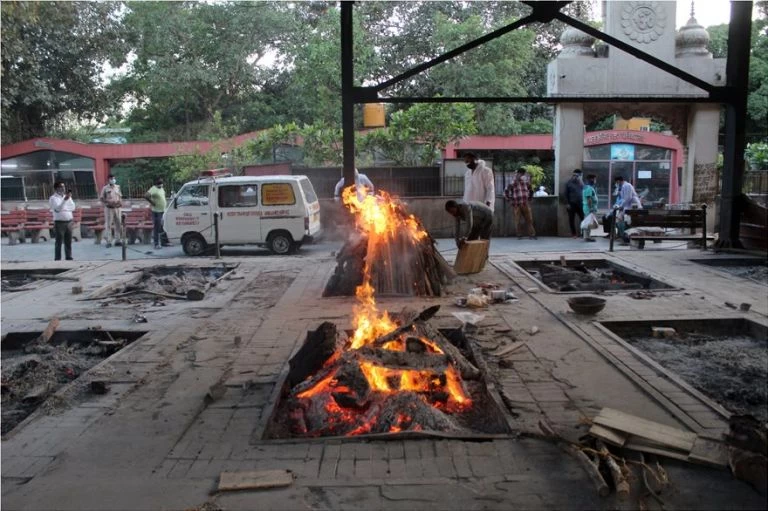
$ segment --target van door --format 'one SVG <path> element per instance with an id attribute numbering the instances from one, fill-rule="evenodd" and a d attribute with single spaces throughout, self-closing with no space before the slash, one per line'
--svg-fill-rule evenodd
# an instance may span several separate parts
<path id="1" fill-rule="evenodd" d="M 209 200 L 210 184 L 186 184 L 179 192 L 166 211 L 164 227 L 170 238 L 178 239 L 186 232 L 199 232 L 205 239 L 207 243 L 214 243 L 213 222 Z"/>
<path id="2" fill-rule="evenodd" d="M 298 200 L 301 196 L 299 191 L 295 187 L 296 181 L 282 181 L 280 182 L 263 182 L 261 193 L 262 219 L 262 233 L 266 240 L 271 232 L 279 231 L 286 231 L 290 233 L 295 243 L 302 240 L 304 232 L 304 207 L 299 205 Z"/>
<path id="3" fill-rule="evenodd" d="M 259 188 L 258 183 L 236 184 L 225 184 L 219 183 L 217 197 L 219 220 L 219 236 L 221 244 L 236 244 L 257 243 L 261 242 L 261 211 L 258 204 Z"/>

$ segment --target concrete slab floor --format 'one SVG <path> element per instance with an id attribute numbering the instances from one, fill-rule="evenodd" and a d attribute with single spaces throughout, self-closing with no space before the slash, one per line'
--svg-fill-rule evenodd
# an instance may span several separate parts
<path id="1" fill-rule="evenodd" d="M 482 273 L 457 279 L 442 299 L 383 298 L 378 302 L 387 310 L 442 304 L 435 321 L 439 327 L 458 327 L 454 298 L 481 283 L 492 282 L 512 288 L 520 300 L 483 309 L 484 319 L 471 334 L 485 354 L 491 375 L 525 435 L 486 442 L 448 440 L 312 441 L 281 444 L 253 440 L 282 370 L 308 330 L 327 319 L 348 328 L 353 298 L 324 299 L 319 296 L 334 266 L 332 242 L 312 247 L 293 257 L 262 257 L 244 248 L 228 254 L 220 261 L 241 264 L 231 280 L 224 279 L 202 302 L 127 303 L 104 307 L 71 294 L 72 282 L 49 281 L 27 292 L 2 293 L 2 332 L 41 330 L 53 315 L 62 318 L 60 329 L 141 329 L 148 333 L 106 363 L 105 372 L 115 382 L 106 396 L 89 395 L 65 401 L 50 414 L 40 413 L 2 440 L 2 506 L 6 509 L 187 509 L 191 508 L 252 509 L 604 509 L 625 505 L 610 498 L 600 499 L 579 464 L 550 442 L 526 436 L 539 432 L 538 422 L 545 419 L 565 438 L 575 440 L 587 430 L 583 421 L 607 406 L 691 431 L 718 433 L 726 426 L 721 415 L 689 416 L 675 402 L 698 403 L 683 387 L 667 388 L 593 322 L 603 320 L 708 317 L 746 317 L 765 324 L 768 317 L 766 287 L 688 262 L 703 255 L 700 250 L 669 249 L 621 250 L 608 255 L 602 241 L 593 244 L 555 238 L 535 240 L 493 240 L 490 263 Z M 620 293 L 608 295 L 608 306 L 593 319 L 572 315 L 563 295 L 525 291 L 537 286 L 511 262 L 545 252 L 547 257 L 577 257 L 583 249 L 586 257 L 604 257 L 649 273 L 680 288 L 642 301 Z M 86 240 L 75 246 L 76 262 L 49 262 L 53 244 L 2 246 L 3 269 L 71 267 L 87 292 L 130 276 L 127 270 L 154 265 L 212 265 L 213 258 L 168 257 L 120 262 Z M 663 497 L 668 506 L 690 509 L 764 509 L 764 498 L 726 472 L 661 459 L 673 486 Z M 295 483 L 286 489 L 210 495 L 222 470 L 292 469 Z M 515 338 L 526 342 L 502 364 L 490 352 Z M 221 400 L 207 405 L 204 398 L 211 384 L 224 383 L 228 391 Z M 724 301 L 753 303 L 747 314 L 726 307 Z M 447 258 L 453 258 L 452 240 L 439 240 Z M 146 317 L 147 323 L 132 323 L 136 314 Z"/>

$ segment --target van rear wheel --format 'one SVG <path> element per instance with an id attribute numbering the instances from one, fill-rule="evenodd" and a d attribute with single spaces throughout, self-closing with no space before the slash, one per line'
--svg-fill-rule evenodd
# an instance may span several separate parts
<path id="1" fill-rule="evenodd" d="M 267 247 L 273 254 L 284 255 L 293 253 L 296 249 L 296 245 L 290 233 L 283 231 L 277 231 L 270 234 L 267 240 Z"/>
<path id="2" fill-rule="evenodd" d="M 189 256 L 199 256 L 205 253 L 207 249 L 207 244 L 202 236 L 198 234 L 187 234 L 182 239 L 182 247 L 185 254 Z"/>

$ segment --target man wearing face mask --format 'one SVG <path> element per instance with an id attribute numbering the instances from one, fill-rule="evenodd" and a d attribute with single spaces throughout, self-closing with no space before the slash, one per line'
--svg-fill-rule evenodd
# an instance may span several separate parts
<path id="1" fill-rule="evenodd" d="M 66 260 L 73 260 L 72 253 L 72 230 L 73 212 L 75 209 L 75 204 L 71 197 L 71 191 L 65 189 L 65 184 L 59 181 L 54 184 L 55 193 L 49 198 L 49 206 L 53 214 L 55 238 L 55 261 L 61 260 L 61 252 L 62 244 L 64 244 L 65 254 Z"/>
<path id="2" fill-rule="evenodd" d="M 154 186 L 151 187 L 146 194 L 145 197 L 151 205 L 153 224 L 153 233 L 154 249 L 161 249 L 161 234 L 163 230 L 162 221 L 163 214 L 166 208 L 166 198 L 162 179 L 157 179 Z"/>
<path id="3" fill-rule="evenodd" d="M 465 174 L 464 191 L 463 200 L 468 203 L 471 202 L 479 202 L 486 205 L 493 211 L 495 206 L 495 186 L 493 173 L 489 167 L 487 167 L 485 161 L 477 158 L 475 154 L 467 152 L 464 156 L 465 163 L 468 169 Z"/>
<path id="4" fill-rule="evenodd" d="M 115 239 L 115 245 L 120 245 L 121 233 L 121 216 L 122 196 L 120 186 L 116 184 L 116 179 L 111 173 L 108 180 L 108 184 L 103 187 L 100 196 L 100 200 L 105 208 L 106 242 L 106 247 L 112 247 L 112 230 L 114 227 Z"/>

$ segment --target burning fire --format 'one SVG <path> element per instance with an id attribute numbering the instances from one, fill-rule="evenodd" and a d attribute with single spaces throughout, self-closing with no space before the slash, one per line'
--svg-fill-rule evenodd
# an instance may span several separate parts
<path id="1" fill-rule="evenodd" d="M 345 188 L 342 195 L 344 205 L 354 214 L 357 229 L 367 237 L 367 255 L 363 270 L 363 282 L 356 289 L 357 304 L 353 307 L 353 330 L 349 349 L 356 350 L 366 347 L 373 347 L 373 341 L 399 327 L 386 311 L 379 311 L 375 299 L 375 289 L 372 284 L 372 269 L 369 261 L 374 260 L 376 255 L 385 253 L 395 236 L 404 236 L 415 245 L 429 235 L 413 215 L 403 215 L 401 203 L 382 190 L 376 195 L 362 195 L 357 193 L 355 186 Z M 430 370 L 394 369 L 377 365 L 373 361 L 360 361 L 359 367 L 371 391 L 385 396 L 402 392 L 412 392 L 420 395 L 424 402 L 446 411 L 458 411 L 471 404 L 457 369 L 450 365 L 440 373 Z M 298 399 L 324 397 L 324 409 L 337 421 L 350 421 L 350 411 L 340 407 L 334 396 L 340 393 L 355 394 L 349 387 L 340 385 L 336 378 L 337 371 L 333 371 L 312 387 L 298 394 Z M 389 431 L 394 432 L 405 430 L 420 430 L 421 426 L 405 413 L 398 413 Z M 406 352 L 406 334 L 382 345 L 383 350 Z M 418 336 L 427 354 L 444 355 L 443 351 L 434 341 Z M 353 435 L 369 432 L 373 421 L 368 421 L 346 434 Z M 324 369 L 331 367 L 338 362 L 339 353 L 335 353 L 324 365 Z M 441 395 L 441 399 L 435 399 L 434 395 Z"/>

